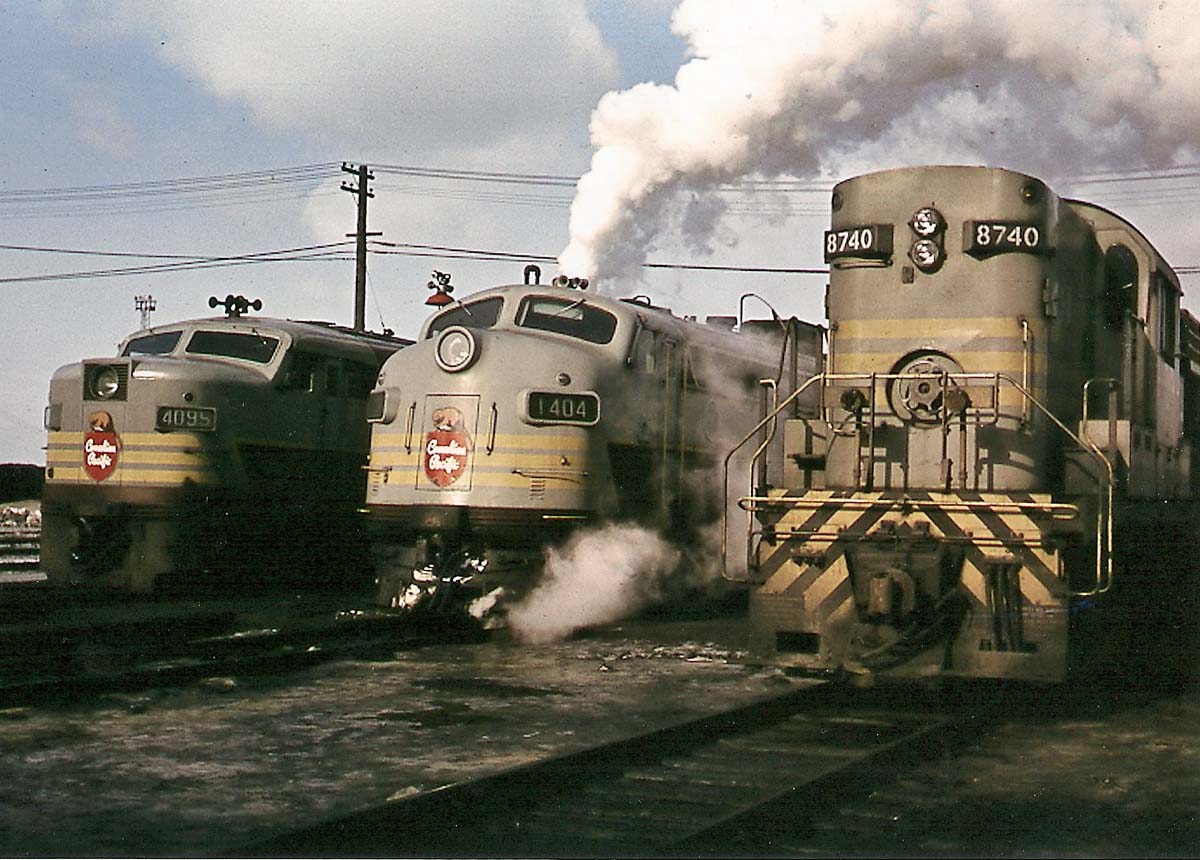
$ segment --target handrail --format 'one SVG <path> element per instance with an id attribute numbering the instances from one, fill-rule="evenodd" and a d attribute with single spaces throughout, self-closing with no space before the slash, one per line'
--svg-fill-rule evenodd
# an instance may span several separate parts
<path id="1" fill-rule="evenodd" d="M 492 402 L 489 412 L 489 421 L 485 451 L 487 455 L 491 455 L 495 451 L 495 446 L 497 427 L 498 411 L 497 402 Z"/>
<path id="2" fill-rule="evenodd" d="M 956 380 L 990 380 L 997 394 L 1001 380 L 1010 385 L 1023 396 L 1022 421 L 1028 404 L 1032 404 L 1066 436 L 1095 459 L 1103 468 L 1104 484 L 1097 479 L 1099 497 L 1102 503 L 1097 513 L 1097 533 L 1095 585 L 1089 590 L 1071 592 L 1075 596 L 1087 597 L 1105 593 L 1113 586 L 1113 524 L 1112 519 L 1114 472 L 1112 463 L 1090 438 L 1082 438 L 1069 428 L 1025 386 L 1005 373 L 946 373 L 946 378 Z M 726 455 L 723 465 L 723 498 L 729 499 L 729 471 L 732 458 L 752 438 L 815 382 L 827 383 L 831 380 L 861 379 L 870 381 L 873 390 L 877 382 L 903 378 L 913 374 L 836 374 L 820 373 L 812 376 L 775 407 L 773 412 L 767 415 Z M 722 509 L 721 572 L 723 578 L 728 579 L 728 504 Z M 737 503 L 747 512 L 747 535 L 753 532 L 754 501 L 759 498 L 753 491 L 754 460 L 752 460 L 750 475 L 751 494 Z M 832 432 L 832 425 L 822 407 L 822 420 Z M 998 395 L 994 408 L 998 420 L 1000 405 Z M 753 549 L 747 542 L 747 565 Z M 872 425 L 875 421 L 874 400 L 872 396 Z M 750 502 L 750 507 L 743 507 L 742 501 Z"/>
<path id="3" fill-rule="evenodd" d="M 415 413 L 417 404 L 414 400 L 410 405 L 407 411 L 405 438 L 404 446 L 405 445 L 406 453 L 412 453 L 412 434 L 415 422 Z"/>
<path id="4" fill-rule="evenodd" d="M 799 396 L 816 381 L 824 378 L 824 374 L 814 374 L 781 402 L 777 403 L 773 411 L 762 419 L 729 451 L 723 462 L 723 490 L 722 499 L 727 501 L 722 506 L 721 554 L 721 574 L 723 579 L 729 579 L 727 562 L 728 546 L 728 511 L 730 462 L 735 454 L 754 437 L 785 408 L 797 400 Z M 750 481 L 752 486 L 754 463 L 753 458 L 750 465 Z M 749 531 L 752 522 L 752 514 L 748 514 L 747 526 Z M 729 580 L 745 582 L 749 580 Z"/>
<path id="5" fill-rule="evenodd" d="M 1072 595 L 1083 597 L 1106 593 L 1111 589 L 1113 582 L 1113 525 L 1112 521 L 1114 470 L 1111 462 L 1091 439 L 1083 439 L 1074 433 L 1043 404 L 1019 383 L 1004 374 L 997 374 L 1015 387 L 1066 435 L 1093 456 L 1105 468 L 1106 486 L 1098 489 L 1104 494 L 1104 505 L 1097 513 L 1096 586 L 1089 591 L 1075 591 Z M 1105 541 L 1102 552 L 1101 540 Z"/>
<path id="6" fill-rule="evenodd" d="M 810 498 L 798 498 L 763 496 L 744 497 L 737 503 L 742 510 L 753 512 L 763 507 L 783 506 L 813 510 L 832 505 L 851 510 L 864 511 L 886 508 L 898 508 L 918 510 L 930 509 L 947 512 L 969 512 L 979 509 L 1001 513 L 1044 513 L 1054 519 L 1065 520 L 1075 519 L 1081 512 L 1079 506 L 1071 503 L 1050 503 L 1007 501 L 1002 502 L 961 499 L 950 502 L 920 499 L 905 495 L 895 497 L 883 497 L 875 499 L 840 497 Z"/>

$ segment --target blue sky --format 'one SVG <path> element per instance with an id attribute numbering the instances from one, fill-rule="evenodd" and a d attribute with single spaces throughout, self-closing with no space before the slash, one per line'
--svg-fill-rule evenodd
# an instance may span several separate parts
<path id="1" fill-rule="evenodd" d="M 946 33 L 942 52 L 996 42 L 995 22 L 1095 7 L 1126 14 L 1133 39 L 1120 69 L 1136 68 L 1140 50 L 1151 58 L 1183 3 L 1142 0 L 1007 0 L 1004 12 L 965 22 L 947 9 L 989 6 L 928 0 L 723 3 L 691 0 L 675 33 L 670 0 L 407 0 L 403 2 L 59 0 L 0 2 L 0 245 L 149 254 L 230 256 L 344 241 L 354 227 L 354 199 L 340 190 L 339 162 L 569 176 L 587 172 L 594 150 L 588 123 L 605 93 L 627 91 L 605 103 L 609 119 L 644 95 L 663 96 L 680 66 L 699 54 L 735 67 L 778 60 L 780 81 L 799 64 L 766 48 L 805 51 L 806 62 L 832 67 L 847 57 L 883 56 L 898 69 L 920 69 L 925 33 Z M 1042 46 L 1025 31 L 1019 55 L 978 53 L 951 74 L 941 61 L 923 79 L 905 78 L 912 97 L 892 114 L 893 94 L 877 83 L 839 107 L 839 130 L 789 164 L 751 165 L 764 176 L 794 176 L 821 188 L 854 171 L 924 160 L 998 164 L 1067 179 L 1116 165 L 1157 167 L 1200 160 L 1180 139 L 1195 134 L 1198 111 L 1187 96 L 1163 103 L 1173 122 L 1149 130 L 1132 97 L 1107 101 L 1051 58 L 1074 55 L 1057 32 Z M 0 360 L 0 461 L 43 462 L 42 412 L 50 375 L 61 364 L 112 353 L 117 342 L 139 326 L 134 295 L 153 294 L 155 324 L 207 314 L 208 295 L 262 297 L 266 314 L 352 323 L 354 263 L 349 259 L 278 263 L 123 277 L 3 282 L 7 279 L 144 264 L 149 260 L 0 249 Z M 557 255 L 568 243 L 571 188 L 439 180 L 378 171 L 369 223 L 386 241 Z M 819 189 L 767 200 L 738 200 L 704 223 L 699 241 L 678 223 L 656 225 L 648 252 L 654 260 L 782 267 L 818 267 L 827 196 Z M 736 313 L 739 295 L 755 291 L 785 313 L 820 319 L 823 279 L 810 277 L 654 271 L 622 283 L 616 291 L 646 294 L 684 314 Z M 413 335 L 425 314 L 426 283 L 433 268 L 452 272 L 458 295 L 521 278 L 521 264 L 377 255 L 370 259 L 367 325 Z M 1095 195 L 1138 223 L 1175 264 L 1200 264 L 1200 243 L 1175 205 L 1168 214 L 1121 186 L 1067 186 L 1062 191 Z M 306 182 L 254 181 L 221 193 L 115 195 L 116 185 L 276 170 L 322 164 Z M 717 116 L 698 118 L 688 138 L 702 148 L 731 133 Z M 1095 21 L 1077 35 L 1076 68 L 1094 60 L 1085 38 L 1112 40 Z M 705 191 L 682 169 L 674 200 L 703 204 Z M 827 102 L 800 102 L 790 108 L 820 132 Z M 56 198 L 51 191 L 101 186 L 95 199 Z M 1170 186 L 1194 213 L 1193 178 Z M 641 140 L 647 159 L 671 154 L 649 133 Z M 870 44 L 891 26 L 904 50 Z M 1116 69 L 1102 92 L 1114 91 L 1128 77 Z M 824 12 L 823 20 L 798 20 L 800 9 Z M 1169 50 L 1190 64 L 1192 43 Z M 925 29 L 905 31 L 898 9 Z M 700 221 L 712 209 L 679 206 Z M 1156 147 L 1130 156 L 1134 141 Z"/>

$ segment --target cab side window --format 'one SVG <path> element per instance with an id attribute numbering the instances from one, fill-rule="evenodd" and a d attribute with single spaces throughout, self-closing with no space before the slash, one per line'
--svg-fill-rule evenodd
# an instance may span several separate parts
<path id="1" fill-rule="evenodd" d="M 630 355 L 630 364 L 636 370 L 643 373 L 654 373 L 656 366 L 655 343 L 655 331 L 644 327 L 639 327 Z"/>
<path id="2" fill-rule="evenodd" d="M 1161 357 L 1168 364 L 1174 367 L 1177 351 L 1179 318 L 1179 296 L 1172 283 L 1160 273 L 1156 273 L 1154 279 L 1154 291 L 1157 299 L 1156 304 L 1158 327 L 1158 344 Z"/>
<path id="3" fill-rule="evenodd" d="M 1113 330 L 1120 330 L 1127 315 L 1132 314 L 1136 315 L 1139 268 L 1136 258 L 1129 248 L 1120 244 L 1111 246 L 1106 252 L 1104 259 L 1105 277 L 1103 305 L 1106 325 Z"/>
<path id="4" fill-rule="evenodd" d="M 280 383 L 280 389 L 287 391 L 305 391 L 312 392 L 317 390 L 318 379 L 317 375 L 321 367 L 322 357 L 317 355 L 299 350 L 294 350 L 289 353 Z"/>

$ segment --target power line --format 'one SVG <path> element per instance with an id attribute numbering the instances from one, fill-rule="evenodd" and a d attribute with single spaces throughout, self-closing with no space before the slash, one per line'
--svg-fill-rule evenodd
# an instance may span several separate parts
<path id="1" fill-rule="evenodd" d="M 123 276 L 261 263 L 309 261 L 348 261 L 354 259 L 345 248 L 355 242 L 344 241 L 241 255 L 223 256 L 179 255 L 15 245 L 0 245 L 0 250 L 10 250 L 46 253 L 177 261 L 152 265 L 103 270 L 0 278 L 0 284 Z M 558 261 L 554 255 L 504 251 L 466 247 L 412 243 L 396 243 L 372 239 L 367 253 L 378 255 L 493 262 L 538 263 L 553 264 Z M 782 267 L 654 262 L 641 263 L 643 268 L 654 269 L 773 274 L 827 275 L 829 269 L 813 267 Z M 1172 268 L 1175 274 L 1183 276 L 1200 274 L 1200 265 L 1180 265 Z"/>
<path id="2" fill-rule="evenodd" d="M 514 253 L 448 246 L 427 245 L 408 243 L 375 242 L 380 245 L 399 250 L 373 250 L 372 253 L 419 257 L 447 255 L 447 259 L 466 259 L 493 262 L 557 262 L 557 258 L 549 255 Z M 641 264 L 642 268 L 660 269 L 715 271 L 746 273 L 796 274 L 811 274 L 828 275 L 828 268 L 770 267 L 646 262 Z"/>
<path id="3" fill-rule="evenodd" d="M 173 262 L 109 269 L 10 277 L 0 278 L 0 284 L 28 283 L 63 280 L 74 280 L 163 273 L 265 263 L 307 261 L 333 261 L 354 259 L 343 248 L 352 242 L 339 242 L 239 255 L 202 257 L 186 257 Z M 77 251 L 73 253 L 92 254 L 107 256 L 132 256 L 152 259 L 161 258 L 168 255 L 140 255 L 121 252 L 99 252 Z M 37 249 L 26 246 L 11 246 L 17 248 L 48 251 L 52 249 Z"/>
<path id="4" fill-rule="evenodd" d="M 23 189 L 0 191 L 0 203 L 12 200 L 34 199 L 38 200 L 55 199 L 71 200 L 166 194 L 188 194 L 248 187 L 258 187 L 265 183 L 282 184 L 323 179 L 338 176 L 339 163 L 327 163 L 227 174 L 104 185 L 75 186 L 51 188 Z"/>

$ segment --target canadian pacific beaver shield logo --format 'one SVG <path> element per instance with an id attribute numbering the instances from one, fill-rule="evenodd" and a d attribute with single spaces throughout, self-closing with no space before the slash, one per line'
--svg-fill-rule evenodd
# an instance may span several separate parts
<path id="1" fill-rule="evenodd" d="M 95 411 L 88 416 L 89 431 L 84 434 L 83 455 L 83 466 L 87 475 L 95 481 L 99 482 L 111 476 L 115 470 L 117 464 L 120 442 L 114 428 L 111 415 L 103 411 Z"/>
<path id="2" fill-rule="evenodd" d="M 471 443 L 465 428 L 463 413 L 455 407 L 443 406 L 433 411 L 432 418 L 434 429 L 426 434 L 424 447 L 423 462 L 426 477 L 439 488 L 448 487 L 460 478 L 467 468 L 471 451 Z"/>

